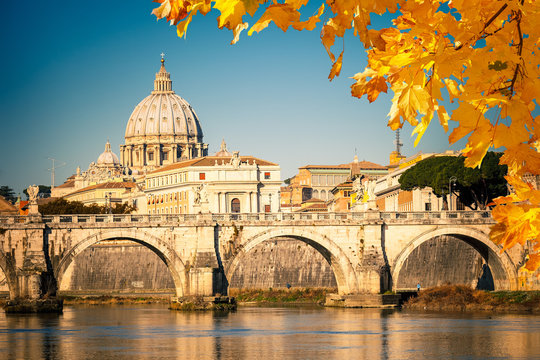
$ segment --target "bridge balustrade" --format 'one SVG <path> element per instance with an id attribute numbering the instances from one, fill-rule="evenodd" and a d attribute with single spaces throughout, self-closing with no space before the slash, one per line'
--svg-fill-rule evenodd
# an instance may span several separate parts
<path id="1" fill-rule="evenodd" d="M 330 220 L 349 221 L 361 221 L 366 219 L 387 221 L 391 222 L 398 221 L 427 221 L 471 219 L 491 219 L 491 213 L 488 209 L 483 211 L 442 211 L 402 212 L 398 211 L 380 212 L 376 211 L 360 212 L 334 213 L 323 212 L 305 213 L 228 213 L 206 214 L 163 214 L 159 215 L 139 214 L 112 214 L 78 215 L 51 215 L 41 217 L 42 223 L 56 224 L 85 223 L 83 224 L 102 223 L 158 223 L 179 224 L 187 222 L 208 221 L 220 222 L 235 221 L 248 221 L 252 222 L 265 221 L 326 221 Z M 36 220 L 34 217 L 18 216 L 0 216 L 0 224 L 21 224 Z"/>

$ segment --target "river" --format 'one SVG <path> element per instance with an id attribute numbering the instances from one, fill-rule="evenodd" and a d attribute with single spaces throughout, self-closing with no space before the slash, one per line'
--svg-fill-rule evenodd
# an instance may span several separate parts
<path id="1" fill-rule="evenodd" d="M 475 314 L 423 313 L 394 310 L 364 309 L 240 307 L 236 312 L 224 313 L 200 312 L 187 313 L 170 311 L 164 305 L 88 306 L 66 306 L 62 315 L 0 315 L 0 359 L 261 359 L 540 359 L 540 316 L 528 315 L 479 313 Z"/>

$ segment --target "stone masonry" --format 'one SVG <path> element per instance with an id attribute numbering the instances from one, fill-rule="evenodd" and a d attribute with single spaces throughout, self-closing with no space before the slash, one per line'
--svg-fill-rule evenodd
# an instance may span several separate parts
<path id="1" fill-rule="evenodd" d="M 417 248 L 437 237 L 449 235 L 468 244 L 477 251 L 485 265 L 489 267 L 495 289 L 540 289 L 534 275 L 519 272 L 527 252 L 517 247 L 501 254 L 500 248 L 489 240 L 489 229 L 493 222 L 488 212 L 450 212 L 384 213 L 369 211 L 356 213 L 292 214 L 283 213 L 269 214 L 134 215 L 71 215 L 51 216 L 29 219 L 22 217 L 0 217 L 0 268 L 5 272 L 11 298 L 24 297 L 37 298 L 54 293 L 63 280 L 69 266 L 79 254 L 93 245 L 111 240 L 130 240 L 147 247 L 156 253 L 169 269 L 177 297 L 227 294 L 230 280 L 236 269 L 242 265 L 258 245 L 282 238 L 295 239 L 316 249 L 328 263 L 334 273 L 339 295 L 374 293 L 399 288 L 407 276 L 406 272 L 410 267 L 408 260 Z"/>

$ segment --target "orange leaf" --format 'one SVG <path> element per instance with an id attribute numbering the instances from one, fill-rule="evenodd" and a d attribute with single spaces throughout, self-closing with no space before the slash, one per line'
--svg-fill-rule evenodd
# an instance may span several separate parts
<path id="1" fill-rule="evenodd" d="M 285 32 L 289 26 L 296 22 L 298 22 L 300 17 L 300 13 L 295 9 L 288 4 L 275 4 L 268 6 L 265 12 L 261 17 L 251 28 L 248 33 L 250 37 L 254 31 L 259 32 L 267 27 L 272 20 L 281 30 Z"/>
<path id="2" fill-rule="evenodd" d="M 331 82 L 335 76 L 339 76 L 341 69 L 342 65 L 343 51 L 342 51 L 339 56 L 337 60 L 333 63 L 330 73 L 328 77 L 328 78 Z"/>

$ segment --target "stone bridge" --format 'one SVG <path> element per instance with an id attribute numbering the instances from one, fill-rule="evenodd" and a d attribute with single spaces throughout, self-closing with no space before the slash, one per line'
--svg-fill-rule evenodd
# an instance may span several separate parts
<path id="1" fill-rule="evenodd" d="M 489 240 L 489 230 L 493 221 L 488 211 L 470 212 L 388 212 L 368 211 L 348 213 L 203 214 L 193 215 L 69 215 L 22 217 L 10 216 L 0 217 L 0 267 L 5 274 L 11 298 L 24 297 L 35 298 L 54 294 L 71 262 L 89 246 L 109 240 L 131 240 L 149 248 L 163 260 L 172 275 L 177 297 L 227 294 L 229 281 L 238 265 L 250 256 L 250 250 L 261 243 L 287 238 L 297 239 L 315 248 L 328 261 L 334 273 L 340 294 L 380 293 L 389 290 L 399 290 L 400 279 L 407 277 L 408 259 L 421 245 L 438 237 L 449 235 L 473 247 L 481 257 L 484 265 L 489 269 L 495 289 L 519 289 L 530 283 L 530 275 L 527 279 L 519 271 L 526 255 L 525 251 L 517 247 L 508 252 L 501 252 L 500 247 Z"/>

